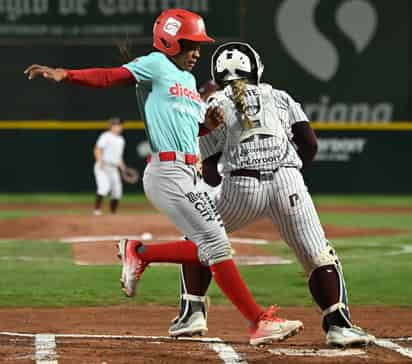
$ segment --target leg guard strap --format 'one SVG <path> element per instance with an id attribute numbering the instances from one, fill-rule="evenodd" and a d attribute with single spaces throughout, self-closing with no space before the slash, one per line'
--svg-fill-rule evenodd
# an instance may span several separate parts
<path id="1" fill-rule="evenodd" d="M 186 300 L 194 302 L 200 302 L 205 303 L 207 300 L 207 296 L 201 296 L 193 295 L 188 293 L 184 293 L 181 295 L 181 299 L 184 300 Z"/>
<path id="2" fill-rule="evenodd" d="M 341 308 L 346 309 L 346 305 L 340 302 L 335 304 L 334 304 L 326 309 L 322 311 L 322 316 L 324 317 L 333 312 Z"/>

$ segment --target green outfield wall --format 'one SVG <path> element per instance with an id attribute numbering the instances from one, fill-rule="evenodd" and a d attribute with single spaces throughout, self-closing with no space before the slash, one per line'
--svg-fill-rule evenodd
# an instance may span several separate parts
<path id="1" fill-rule="evenodd" d="M 392 124 L 392 129 L 370 126 L 366 129 L 354 128 L 339 129 L 323 124 L 314 124 L 319 139 L 319 150 L 315 162 L 304 173 L 309 188 L 312 192 L 323 193 L 373 193 L 406 194 L 412 193 L 412 171 L 410 165 L 412 129 L 400 124 Z M 103 123 L 91 123 L 96 129 L 90 129 L 90 123 L 84 123 L 83 127 L 88 129 L 65 129 L 65 123 L 37 123 L 37 129 L 24 129 L 20 130 L 6 129 L 1 130 L 1 139 L 0 150 L 3 157 L 0 184 L 0 192 L 84 192 L 93 191 L 95 187 L 93 172 L 94 161 L 92 152 L 94 145 Z M 126 141 L 125 161 L 142 173 L 146 164 L 146 155 L 150 151 L 141 123 L 126 123 L 127 128 L 124 134 Z M 125 186 L 125 191 L 142 191 L 142 186 L 140 182 L 133 186 Z M 82 123 L 77 122 L 70 128 L 81 127 Z M 26 123 L 26 127 L 34 127 L 35 123 Z M 54 131 L 45 128 L 54 126 Z"/>

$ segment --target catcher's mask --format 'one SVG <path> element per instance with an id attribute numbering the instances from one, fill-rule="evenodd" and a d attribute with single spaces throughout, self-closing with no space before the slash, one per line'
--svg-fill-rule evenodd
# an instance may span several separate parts
<path id="1" fill-rule="evenodd" d="M 211 69 L 211 74 L 214 81 L 221 87 L 226 83 L 233 80 L 242 79 L 247 79 L 251 82 L 257 85 L 260 81 L 261 76 L 263 72 L 264 66 L 257 52 L 247 43 L 235 42 L 229 42 L 218 47 L 212 56 Z"/>

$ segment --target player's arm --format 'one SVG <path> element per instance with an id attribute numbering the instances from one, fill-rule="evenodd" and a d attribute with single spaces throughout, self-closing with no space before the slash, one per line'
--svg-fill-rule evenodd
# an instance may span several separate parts
<path id="1" fill-rule="evenodd" d="M 292 132 L 292 140 L 297 148 L 297 152 L 303 164 L 303 169 L 305 169 L 313 160 L 317 152 L 318 146 L 316 136 L 311 126 L 307 117 L 300 104 L 297 102 L 285 92 L 281 92 L 282 98 L 289 113 L 288 124 L 287 128 L 290 128 Z"/>
<path id="2" fill-rule="evenodd" d="M 97 146 L 94 149 L 94 154 L 96 162 L 99 168 L 102 169 L 103 167 L 103 161 L 102 157 L 103 153 L 102 154 L 102 149 Z"/>
<path id="3" fill-rule="evenodd" d="M 218 153 L 209 157 L 202 162 L 202 171 L 203 177 L 206 183 L 211 186 L 214 187 L 218 186 L 221 182 L 222 178 L 219 172 L 218 171 L 218 163 L 222 153 Z"/>
<path id="4" fill-rule="evenodd" d="M 210 95 L 207 101 L 204 105 L 205 109 L 203 112 L 204 118 L 200 124 L 199 132 L 199 136 L 203 136 L 225 123 L 225 113 L 221 103 L 219 102 L 218 98 L 213 95 Z"/>
<path id="5" fill-rule="evenodd" d="M 108 68 L 94 68 L 75 70 L 60 68 L 53 68 L 35 64 L 28 67 L 24 72 L 30 80 L 40 77 L 57 82 L 68 82 L 85 86 L 103 88 L 119 85 L 130 84 L 134 84 L 140 81 L 150 81 L 159 76 L 161 68 L 161 59 L 153 53 L 134 60 L 120 67 Z"/>
<path id="6" fill-rule="evenodd" d="M 119 166 L 120 170 L 124 172 L 126 169 L 126 165 L 123 159 L 120 161 L 120 162 Z"/>
<path id="7" fill-rule="evenodd" d="M 24 72 L 30 80 L 40 77 L 57 82 L 67 82 L 91 87 L 104 88 L 118 85 L 131 84 L 135 83 L 136 79 L 128 69 L 124 67 L 106 68 L 94 68 L 75 70 L 59 68 L 55 68 L 39 65 L 32 65 L 25 70 Z"/>
<path id="8" fill-rule="evenodd" d="M 202 172 L 205 182 L 213 187 L 218 186 L 221 182 L 221 176 L 218 170 L 218 162 L 221 156 L 224 147 L 224 143 L 226 139 L 226 132 L 227 132 L 225 124 L 222 124 L 207 134 L 199 138 L 199 143 L 200 153 L 202 157 Z"/>
<path id="9" fill-rule="evenodd" d="M 318 149 L 318 145 L 316 135 L 309 122 L 305 121 L 299 121 L 301 122 L 296 122 L 292 125 L 293 141 L 297 147 L 297 152 L 303 163 L 303 168 L 306 168 L 314 159 Z"/>

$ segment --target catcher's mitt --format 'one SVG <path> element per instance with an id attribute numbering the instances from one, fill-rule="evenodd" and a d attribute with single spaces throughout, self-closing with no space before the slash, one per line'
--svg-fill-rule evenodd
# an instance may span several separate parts
<path id="1" fill-rule="evenodd" d="M 134 184 L 138 182 L 139 178 L 139 174 L 137 170 L 133 168 L 127 167 L 126 167 L 124 171 L 121 171 L 121 175 L 123 180 L 127 183 L 130 184 Z"/>

